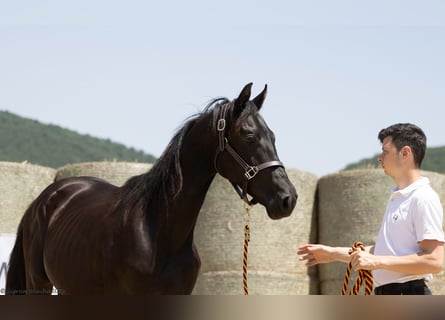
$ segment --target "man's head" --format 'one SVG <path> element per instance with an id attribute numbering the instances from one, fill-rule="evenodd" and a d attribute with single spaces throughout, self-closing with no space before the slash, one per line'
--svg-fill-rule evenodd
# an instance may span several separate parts
<path id="1" fill-rule="evenodd" d="M 383 145 L 385 141 L 390 141 L 395 148 L 396 148 L 398 152 L 402 152 L 405 150 L 412 152 L 415 167 L 420 168 L 422 162 L 425 155 L 426 147 L 426 136 L 422 129 L 417 126 L 413 124 L 407 123 L 401 123 L 392 125 L 387 128 L 381 130 L 378 135 L 378 138 Z M 406 149 L 407 146 L 410 150 Z"/>

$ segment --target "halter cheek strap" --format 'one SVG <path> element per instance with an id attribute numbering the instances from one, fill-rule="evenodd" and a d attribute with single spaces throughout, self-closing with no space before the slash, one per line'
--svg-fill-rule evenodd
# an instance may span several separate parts
<path id="1" fill-rule="evenodd" d="M 230 144 L 228 140 L 225 136 L 226 120 L 226 115 L 230 106 L 229 102 L 221 106 L 218 120 L 217 125 L 218 139 L 219 143 L 218 149 L 214 159 L 214 163 L 216 171 L 218 172 L 217 165 L 217 158 L 219 154 L 225 150 L 229 153 L 240 166 L 244 169 L 244 173 L 245 179 L 242 190 L 238 184 L 231 182 L 236 191 L 239 195 L 247 204 L 252 205 L 258 202 L 254 199 L 248 200 L 247 195 L 247 186 L 248 182 L 256 176 L 258 172 L 266 168 L 275 166 L 284 167 L 283 163 L 278 160 L 269 161 L 258 165 L 249 165 L 233 148 Z"/>

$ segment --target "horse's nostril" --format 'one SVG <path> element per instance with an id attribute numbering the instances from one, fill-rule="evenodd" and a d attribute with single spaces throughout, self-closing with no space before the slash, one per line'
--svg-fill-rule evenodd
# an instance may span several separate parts
<path id="1" fill-rule="evenodd" d="M 293 209 L 295 205 L 295 201 L 293 197 L 288 196 L 283 199 L 283 209 L 287 211 Z"/>
<path id="2" fill-rule="evenodd" d="M 289 199 L 290 201 L 289 197 L 285 197 L 283 200 L 283 209 L 287 210 L 289 207 Z"/>
<path id="3" fill-rule="evenodd" d="M 292 196 L 288 196 L 283 199 L 283 209 L 286 210 L 292 210 L 295 206 L 296 204 L 297 196 L 293 197 Z"/>

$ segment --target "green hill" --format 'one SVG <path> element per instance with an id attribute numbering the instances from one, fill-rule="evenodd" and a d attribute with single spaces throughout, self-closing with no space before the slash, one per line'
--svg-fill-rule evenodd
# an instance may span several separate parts
<path id="1" fill-rule="evenodd" d="M 0 161 L 5 161 L 20 162 L 27 161 L 32 163 L 50 167 L 57 168 L 69 163 L 87 162 L 94 161 L 124 161 L 153 163 L 155 160 L 155 156 L 124 146 L 123 144 L 115 143 L 107 139 L 101 139 L 95 138 L 89 135 L 82 135 L 73 131 L 53 125 L 43 124 L 37 121 L 20 117 L 9 112 L 4 111 L 0 111 Z"/>
<path id="2" fill-rule="evenodd" d="M 445 174 L 445 147 L 435 147 L 433 148 L 427 148 L 426 154 L 422 164 L 422 169 L 424 170 L 436 172 Z M 342 170 L 347 170 L 363 168 L 378 168 L 379 164 L 377 159 L 378 155 L 374 155 L 373 157 L 363 159 L 357 162 L 348 165 Z"/>

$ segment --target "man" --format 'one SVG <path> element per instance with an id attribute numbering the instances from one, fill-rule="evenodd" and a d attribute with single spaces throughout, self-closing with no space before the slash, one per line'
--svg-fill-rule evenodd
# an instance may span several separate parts
<path id="1" fill-rule="evenodd" d="M 354 270 L 372 270 L 375 287 L 375 294 L 418 294 L 427 295 L 431 294 L 426 282 L 432 279 L 432 274 L 442 271 L 444 252 L 443 211 L 438 194 L 430 187 L 428 178 L 420 176 L 420 167 L 425 154 L 426 146 L 426 136 L 420 128 L 412 124 L 396 124 L 380 131 L 378 137 L 382 145 L 382 152 L 378 159 L 385 173 L 393 179 L 396 185 L 391 194 L 375 245 L 367 247 L 365 251 L 359 250 L 349 253 L 350 248 L 342 247 L 333 247 L 317 244 L 307 244 L 299 247 L 298 252 L 301 261 L 306 261 L 306 266 L 313 266 L 320 263 L 328 263 L 333 261 L 350 262 Z"/>

